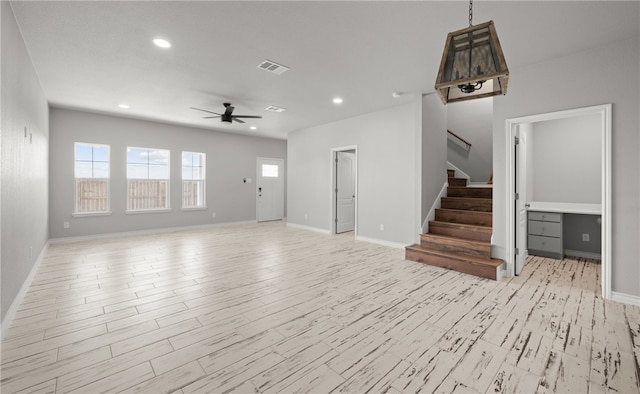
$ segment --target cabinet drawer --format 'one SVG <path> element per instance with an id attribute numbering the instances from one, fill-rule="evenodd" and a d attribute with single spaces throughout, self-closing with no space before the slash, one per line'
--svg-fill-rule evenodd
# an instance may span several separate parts
<path id="1" fill-rule="evenodd" d="M 528 214 L 528 219 L 531 220 L 543 221 L 554 222 L 561 222 L 562 214 L 562 213 L 539 212 L 537 211 L 529 211 Z"/>
<path id="2" fill-rule="evenodd" d="M 549 237 L 562 237 L 562 227 L 560 223 L 555 222 L 551 222 L 528 220 L 528 234 L 533 235 L 543 235 Z"/>
<path id="3" fill-rule="evenodd" d="M 528 249 L 558 253 L 563 253 L 562 247 L 561 238 L 544 237 L 545 236 L 528 235 Z"/>

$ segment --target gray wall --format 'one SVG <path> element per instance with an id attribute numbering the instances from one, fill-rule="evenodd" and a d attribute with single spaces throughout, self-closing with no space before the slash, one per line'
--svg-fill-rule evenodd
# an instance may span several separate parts
<path id="1" fill-rule="evenodd" d="M 447 138 L 447 160 L 470 176 L 472 182 L 486 182 L 490 177 L 492 170 L 492 143 L 493 121 L 493 98 L 487 98 L 447 104 L 447 128 L 473 145 L 468 150 L 462 145 L 453 141 L 451 137 Z"/>
<path id="2" fill-rule="evenodd" d="M 0 272 L 1 290 L 1 315 L 4 324 L 5 315 L 16 297 L 48 240 L 48 150 L 49 136 L 47 103 L 13 15 L 9 2 L 3 1 L 0 3 L 1 23 L 1 160 L 1 237 L 1 268 Z M 25 126 L 28 131 L 25 139 Z"/>
<path id="3" fill-rule="evenodd" d="M 532 155 L 527 158 L 533 169 L 533 201 L 550 202 L 587 203 L 601 204 L 601 188 L 602 139 L 600 115 L 585 115 L 574 117 L 533 123 Z"/>
<path id="4" fill-rule="evenodd" d="M 438 198 L 439 193 L 447 180 L 446 168 L 447 154 L 444 147 L 447 143 L 447 135 L 446 131 L 447 123 L 447 114 L 450 106 L 445 106 L 440 100 L 437 94 L 423 96 L 422 109 L 422 137 L 421 166 L 422 170 L 421 179 L 422 191 L 421 198 L 422 202 L 421 213 L 421 225 L 425 221 L 430 209 Z"/>
<path id="5" fill-rule="evenodd" d="M 353 145 L 357 145 L 358 236 L 405 245 L 413 243 L 419 232 L 420 209 L 419 192 L 419 162 L 416 158 L 419 153 L 421 128 L 420 112 L 421 100 L 417 98 L 415 102 L 352 118 L 290 133 L 288 139 L 288 223 L 330 231 L 331 211 L 331 149 Z M 384 224 L 384 231 L 380 231 L 380 224 Z"/>
<path id="6" fill-rule="evenodd" d="M 563 246 L 565 250 L 583 252 L 597 255 L 601 255 L 601 225 L 599 219 L 602 218 L 598 215 L 568 214 L 563 214 Z M 583 241 L 583 234 L 589 234 L 589 241 Z"/>
<path id="7" fill-rule="evenodd" d="M 505 259 L 506 237 L 506 213 L 507 207 L 506 172 L 505 120 L 510 118 L 576 108 L 612 103 L 612 291 L 640 297 L 640 265 L 637 260 L 640 253 L 640 175 L 640 119 L 638 115 L 640 104 L 640 37 L 636 36 L 620 42 L 523 67 L 510 70 L 508 95 L 494 97 L 493 167 L 494 171 L 493 227 L 496 252 Z"/>
<path id="8" fill-rule="evenodd" d="M 256 157 L 286 158 L 286 141 L 225 133 L 208 130 L 58 108 L 52 108 L 50 116 L 51 139 L 50 144 L 50 238 L 56 238 L 188 226 L 256 220 Z M 170 176 L 171 212 L 125 214 L 127 189 L 126 172 L 126 146 L 170 149 Z M 73 217 L 74 203 L 74 142 L 108 144 L 111 148 L 111 216 Z M 180 158 L 182 150 L 206 153 L 206 190 L 207 210 L 181 211 L 181 185 Z M 244 177 L 253 179 L 253 183 L 243 183 Z M 63 229 L 64 221 L 70 222 L 70 228 Z"/>

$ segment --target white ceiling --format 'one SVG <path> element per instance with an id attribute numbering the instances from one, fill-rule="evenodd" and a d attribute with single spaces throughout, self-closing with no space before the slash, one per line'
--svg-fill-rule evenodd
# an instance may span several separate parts
<path id="1" fill-rule="evenodd" d="M 419 93 L 431 93 L 447 33 L 468 26 L 468 1 L 286 2 L 258 1 L 177 1 L 78 2 L 74 1 L 12 1 L 12 7 L 48 100 L 54 106 L 109 113 L 232 132 L 285 138 L 289 132 L 350 117 L 406 102 Z M 520 67 L 640 34 L 640 7 L 638 1 L 612 2 L 475 1 L 474 6 L 474 24 L 494 20 L 513 79 Z M 188 108 L 193 106 L 221 112 L 227 100 L 236 106 L 235 114 L 263 115 L 263 119 L 240 124 L 222 124 L 219 119 L 201 119 L 204 114 Z M 257 65 L 266 58 L 292 68 L 279 76 L 258 69 Z M 151 44 L 154 37 L 164 37 L 174 46 L 164 51 Z M 284 113 L 272 113 L 265 110 L 270 104 L 286 108 Z M 334 96 L 344 97 L 344 103 L 338 106 L 331 102 Z M 405 92 L 404 96 L 394 99 L 391 92 Z M 117 108 L 120 103 L 130 104 L 129 110 Z M 250 132 L 249 125 L 257 125 L 258 131 Z"/>

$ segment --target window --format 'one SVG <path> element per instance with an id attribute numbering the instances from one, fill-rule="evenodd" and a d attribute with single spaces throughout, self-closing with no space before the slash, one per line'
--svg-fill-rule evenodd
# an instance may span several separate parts
<path id="1" fill-rule="evenodd" d="M 128 187 L 127 210 L 132 211 L 157 210 L 169 209 L 169 166 L 170 152 L 167 150 L 147 148 L 127 147 L 127 175 Z"/>
<path id="2" fill-rule="evenodd" d="M 74 146 L 75 156 L 75 213 L 83 214 L 94 213 L 107 213 L 109 210 L 109 202 L 110 154 L 108 145 L 81 143 L 76 142 Z"/>
<path id="3" fill-rule="evenodd" d="M 182 173 L 183 187 L 182 208 L 206 208 L 205 197 L 205 154 L 193 152 L 182 152 Z"/>
<path id="4" fill-rule="evenodd" d="M 273 165 L 263 164 L 262 167 L 262 176 L 265 177 L 278 177 L 278 165 Z"/>

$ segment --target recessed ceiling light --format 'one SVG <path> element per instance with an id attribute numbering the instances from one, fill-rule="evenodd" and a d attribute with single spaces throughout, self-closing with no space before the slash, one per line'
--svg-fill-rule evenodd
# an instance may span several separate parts
<path id="1" fill-rule="evenodd" d="M 343 103 L 343 99 L 339 97 L 337 97 L 333 99 L 333 103 L 338 104 L 339 104 Z"/>
<path id="2" fill-rule="evenodd" d="M 393 98 L 398 98 L 402 96 L 404 94 L 401 92 L 393 92 L 392 95 Z"/>
<path id="3" fill-rule="evenodd" d="M 157 46 L 161 48 L 169 48 L 171 47 L 171 43 L 166 40 L 159 38 L 157 38 L 153 40 L 153 43 Z"/>
<path id="4" fill-rule="evenodd" d="M 253 130 L 257 130 L 257 127 L 255 126 L 250 126 L 250 129 Z"/>
<path id="5" fill-rule="evenodd" d="M 123 109 L 127 109 L 130 108 L 129 105 L 125 104 L 119 104 L 118 107 Z"/>

